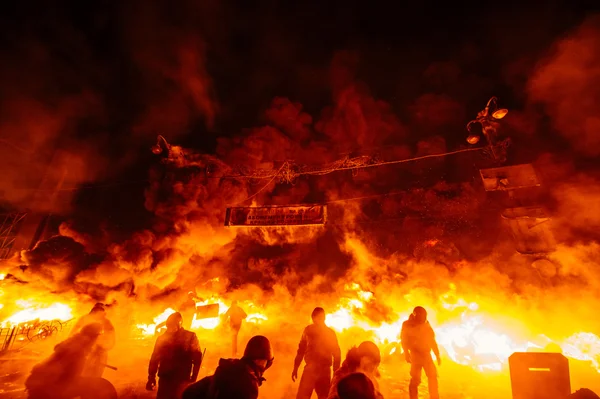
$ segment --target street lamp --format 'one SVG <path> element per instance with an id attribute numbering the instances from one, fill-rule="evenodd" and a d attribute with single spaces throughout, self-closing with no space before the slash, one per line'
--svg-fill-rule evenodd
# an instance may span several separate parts
<path id="1" fill-rule="evenodd" d="M 163 150 L 163 146 L 168 150 L 166 151 L 170 151 L 171 147 L 170 145 L 162 135 L 157 136 L 157 141 L 155 145 L 151 147 L 152 152 L 156 155 L 162 154 Z"/>
<path id="2" fill-rule="evenodd" d="M 478 132 L 472 129 L 479 123 L 482 132 L 486 139 L 494 158 L 498 160 L 498 156 L 495 152 L 494 147 L 496 144 L 497 129 L 499 125 L 498 121 L 504 118 L 507 114 L 509 110 L 502 108 L 498 108 L 498 101 L 497 97 L 491 97 L 485 108 L 479 112 L 476 118 L 467 124 L 467 128 L 469 135 L 466 140 L 469 144 L 474 145 L 480 142 L 481 136 Z"/>

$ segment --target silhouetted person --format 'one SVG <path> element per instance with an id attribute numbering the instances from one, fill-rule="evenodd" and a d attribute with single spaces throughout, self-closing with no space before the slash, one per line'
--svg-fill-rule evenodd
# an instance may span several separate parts
<path id="1" fill-rule="evenodd" d="M 180 307 L 180 311 L 189 329 L 192 329 L 193 322 L 196 311 L 197 304 L 200 300 L 193 291 L 189 291 L 187 295 L 187 299 L 182 303 Z"/>
<path id="2" fill-rule="evenodd" d="M 339 367 L 341 359 L 341 353 L 335 332 L 330 328 L 325 325 L 325 312 L 322 308 L 318 307 L 313 310 L 312 315 L 313 324 L 306 327 L 303 333 L 299 344 L 292 374 L 293 382 L 297 379 L 298 370 L 303 360 L 306 364 L 301 377 L 296 398 L 299 399 L 310 399 L 313 390 L 316 392 L 318 399 L 326 399 L 328 394 L 331 380 L 331 369 L 332 365 L 335 372 Z"/>
<path id="3" fill-rule="evenodd" d="M 255 336 L 249 340 L 245 349 L 244 356 L 240 359 L 221 359 L 214 375 L 206 377 L 196 383 L 191 385 L 184 391 L 182 399 L 258 399 L 259 388 L 265 380 L 263 376 L 264 372 L 273 364 L 274 358 L 269 340 L 263 336 Z"/>
<path id="4" fill-rule="evenodd" d="M 231 331 L 232 337 L 232 357 L 236 358 L 237 354 L 237 345 L 239 332 L 241 328 L 242 323 L 247 317 L 247 315 L 242 308 L 238 306 L 238 301 L 233 301 L 231 306 L 225 314 L 226 320 L 228 320 Z"/>
<path id="5" fill-rule="evenodd" d="M 157 339 L 149 364 L 146 390 L 153 390 L 156 385 L 156 373 L 159 377 L 157 394 L 157 399 L 179 399 L 183 391 L 188 384 L 196 381 L 199 372 L 202 356 L 196 334 L 182 328 L 183 319 L 180 313 L 174 313 L 168 317 L 166 324 L 167 331 Z"/>
<path id="6" fill-rule="evenodd" d="M 370 341 L 366 341 L 361 343 L 358 347 L 354 347 L 349 350 L 344 361 L 341 366 L 334 374 L 327 399 L 341 399 L 338 395 L 338 384 L 346 377 L 355 373 L 362 373 L 370 379 L 375 391 L 375 397 L 379 399 L 383 398 L 379 392 L 377 378 L 379 375 L 378 369 L 381 359 L 380 351 L 376 344 Z"/>
<path id="7" fill-rule="evenodd" d="M 594 392 L 589 389 L 585 388 L 582 388 L 571 394 L 569 399 L 600 399 L 600 397 L 594 393 Z"/>
<path id="8" fill-rule="evenodd" d="M 103 326 L 98 323 L 86 325 L 77 333 L 55 346 L 53 354 L 49 358 L 34 366 L 25 383 L 29 399 L 69 399 L 77 397 L 100 399 L 117 399 L 116 389 L 107 380 L 100 378 L 91 378 L 81 377 L 87 359 L 97 340 L 103 334 Z"/>
<path id="9" fill-rule="evenodd" d="M 377 399 L 374 385 L 370 378 L 368 378 L 364 373 L 353 373 L 348 375 L 338 382 L 337 387 L 337 391 L 339 399 Z"/>
<path id="10" fill-rule="evenodd" d="M 102 325 L 103 329 L 103 333 L 98 339 L 89 356 L 82 375 L 88 377 L 102 377 L 108 360 L 108 351 L 114 347 L 115 343 L 115 330 L 113 325 L 107 317 L 104 305 L 101 303 L 96 303 L 89 314 L 83 316 L 77 321 L 71 332 L 71 336 L 81 331 L 81 329 L 87 325 L 98 323 Z"/>
<path id="11" fill-rule="evenodd" d="M 409 391 L 410 399 L 418 399 L 418 387 L 421 381 L 422 370 L 424 370 L 428 380 L 428 386 L 430 399 L 439 399 L 437 375 L 437 371 L 431 355 L 432 350 L 440 366 L 441 360 L 437 343 L 435 338 L 435 334 L 427 319 L 427 312 L 423 307 L 417 306 L 414 309 L 408 320 L 403 323 L 401 333 L 401 343 L 407 362 L 411 364 Z"/>

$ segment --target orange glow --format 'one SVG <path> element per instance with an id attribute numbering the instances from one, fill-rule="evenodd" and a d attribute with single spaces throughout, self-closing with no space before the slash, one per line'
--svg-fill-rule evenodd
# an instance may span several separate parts
<path id="1" fill-rule="evenodd" d="M 51 305 L 34 305 L 26 301 L 17 301 L 17 305 L 24 309 L 13 314 L 1 323 L 1 327 L 7 327 L 35 321 L 50 321 L 55 320 L 66 321 L 73 318 L 72 310 L 68 305 L 60 303 L 55 303 Z"/>

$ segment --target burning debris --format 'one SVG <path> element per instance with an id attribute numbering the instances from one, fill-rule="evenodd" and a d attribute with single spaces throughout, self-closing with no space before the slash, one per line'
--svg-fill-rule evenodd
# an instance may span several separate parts
<path id="1" fill-rule="evenodd" d="M 95 359 L 94 381 L 111 396 L 115 391 L 100 378 L 110 359 L 120 373 L 106 376 L 122 393 L 144 379 L 139 367 L 154 358 L 148 388 L 168 384 L 176 392 L 219 363 L 214 376 L 205 381 L 228 381 L 228 372 L 250 371 L 259 386 L 264 372 L 278 358 L 262 391 L 288 398 L 296 388 L 288 381 L 297 339 L 315 305 L 325 309 L 318 324 L 336 337 L 332 366 L 338 367 L 340 353 L 349 350 L 348 363 L 336 381 L 360 371 L 374 381 L 372 389 L 386 397 L 400 396 L 394 385 L 407 368 L 403 360 L 417 345 L 406 336 L 420 307 L 425 308 L 435 336 L 442 394 L 455 389 L 446 375 L 490 379 L 507 377 L 513 353 L 560 351 L 582 374 L 596 379 L 600 370 L 600 326 L 596 316 L 600 246 L 598 209 L 599 181 L 597 168 L 542 153 L 565 153 L 526 134 L 543 128 L 534 101 L 550 109 L 549 122 L 577 153 L 597 155 L 595 86 L 581 83 L 596 76 L 595 53 L 581 50 L 598 41 L 594 18 L 557 46 L 556 53 L 541 64 L 528 84 L 530 98 L 523 111 L 502 109 L 494 96 L 467 126 L 467 144 L 447 132 L 465 122 L 466 106 L 449 94 L 424 93 L 407 108 L 416 115 L 401 119 L 392 105 L 378 99 L 356 78 L 358 58 L 351 51 L 336 54 L 331 64 L 332 104 L 314 117 L 301 104 L 278 96 L 262 114 L 264 125 L 243 131 L 237 136 L 217 138 L 212 154 L 191 149 L 174 131 L 186 128 L 192 114 L 217 128 L 218 110 L 204 61 L 206 49 L 202 39 L 178 40 L 154 60 L 150 50 L 136 52 L 136 63 L 148 63 L 146 80 L 165 97 L 159 102 L 168 112 L 157 112 L 155 107 L 138 116 L 136 141 L 152 145 L 140 132 L 148 126 L 164 129 L 151 149 L 154 159 L 144 191 L 148 223 L 125 237 L 116 238 L 107 231 L 83 231 L 67 221 L 57 228 L 59 234 L 48 238 L 37 232 L 20 240 L 38 243 L 2 261 L 0 268 L 0 334 L 4 356 L 50 357 L 34 368 L 26 385 L 34 398 L 48 385 L 71 397 L 81 391 L 85 359 Z M 90 151 L 88 143 L 80 154 L 71 152 L 55 157 L 58 172 L 52 169 L 34 196 L 39 209 L 64 209 L 53 205 L 68 170 L 82 168 L 75 183 L 99 175 L 105 162 L 81 159 Z M 160 364 L 168 363 L 169 349 L 151 356 L 153 341 L 181 350 L 168 327 L 175 318 L 181 337 L 193 340 L 193 359 L 177 382 L 160 375 Z M 53 138 L 65 122 L 81 113 L 77 96 L 56 106 L 56 121 L 44 106 L 32 114 L 50 125 L 47 134 Z M 101 332 L 89 338 L 89 321 L 71 328 L 70 320 L 87 313 L 96 302 L 109 303 Z M 219 356 L 237 355 L 239 345 L 256 336 L 269 338 L 260 356 L 246 356 L 240 361 L 219 361 Z M 461 68 L 442 63 L 427 69 L 428 80 L 458 80 Z M 425 366 L 429 379 L 431 396 L 436 398 L 433 360 L 415 353 L 413 374 Z M 48 377 L 55 367 L 69 368 L 69 385 Z M 15 234 L 2 228 L 2 255 Z M 304 371 L 309 379 L 336 371 L 327 366 L 315 373 Z M 371 357 L 371 367 L 348 366 L 353 360 L 362 359 Z M 22 206 L 22 191 L 3 196 Z M 414 375 L 409 396 L 416 396 L 419 379 Z M 323 396 L 331 385 L 313 384 Z M 99 350 L 100 335 L 111 342 Z M 27 124 L 27 142 L 36 126 Z M 363 352 L 359 342 L 368 343 L 372 350 Z M 32 144 L 36 153 L 47 141 Z M 209 353 L 199 359 L 200 345 Z M 124 165 L 135 157 L 126 153 Z M 526 118 L 531 129 L 520 126 Z M 95 103 L 92 94 L 84 103 Z"/>

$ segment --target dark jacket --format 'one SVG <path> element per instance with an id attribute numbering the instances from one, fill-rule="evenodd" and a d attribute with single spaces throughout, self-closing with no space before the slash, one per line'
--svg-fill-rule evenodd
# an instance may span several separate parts
<path id="1" fill-rule="evenodd" d="M 439 351 L 434 332 L 429 322 L 422 323 L 418 323 L 411 317 L 402 324 L 401 335 L 401 344 L 404 351 L 409 353 L 413 356 L 430 356 L 432 350 L 439 359 Z"/>
<path id="2" fill-rule="evenodd" d="M 182 399 L 257 399 L 260 386 L 264 380 L 260 372 L 250 360 L 243 359 L 220 359 L 219 365 L 215 371 L 214 375 L 206 377 L 199 381 L 187 387 L 182 396 Z"/>
<path id="3" fill-rule="evenodd" d="M 148 374 L 153 379 L 158 371 L 159 378 L 182 380 L 196 379 L 198 374 L 202 357 L 200 350 L 198 339 L 195 333 L 184 329 L 181 329 L 174 333 L 165 333 L 158 337 L 149 363 Z"/>
<path id="4" fill-rule="evenodd" d="M 299 344 L 294 364 L 296 369 L 301 365 L 303 358 L 308 366 L 325 367 L 332 367 L 335 371 L 339 368 L 341 360 L 341 353 L 335 332 L 330 328 L 324 325 L 311 324 L 305 328 Z"/>

